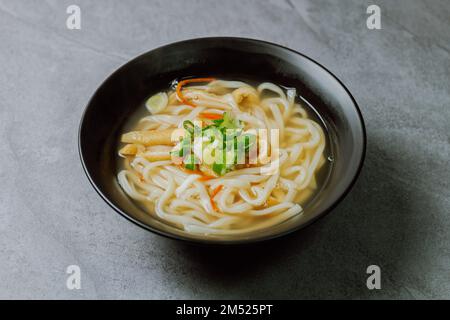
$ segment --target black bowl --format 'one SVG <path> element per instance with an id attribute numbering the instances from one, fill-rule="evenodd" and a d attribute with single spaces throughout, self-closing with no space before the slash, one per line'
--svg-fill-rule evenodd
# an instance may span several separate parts
<path id="1" fill-rule="evenodd" d="M 276 44 L 250 39 L 217 37 L 188 40 L 164 46 L 144 54 L 127 63 L 111 75 L 97 90 L 87 106 L 81 121 L 79 132 L 79 152 L 84 169 L 91 183 L 103 199 L 116 211 L 131 221 L 148 230 L 172 238 L 200 243 L 217 244 L 229 244 L 253 242 L 275 238 L 302 228 L 330 211 L 350 190 L 360 171 L 364 160 L 366 140 L 364 122 L 357 104 L 349 92 L 335 76 L 318 63 L 302 54 Z M 320 115 L 329 134 L 334 160 L 332 169 L 320 192 L 307 207 L 304 214 L 267 229 L 249 234 L 236 235 L 232 237 L 212 236 L 205 237 L 186 233 L 162 222 L 140 208 L 121 190 L 116 179 L 118 142 L 122 127 L 126 121 L 150 94 L 167 89 L 173 80 L 192 76 L 201 77 L 210 76 L 260 81 L 269 81 L 289 87 L 295 87 L 298 93 L 308 101 Z"/>

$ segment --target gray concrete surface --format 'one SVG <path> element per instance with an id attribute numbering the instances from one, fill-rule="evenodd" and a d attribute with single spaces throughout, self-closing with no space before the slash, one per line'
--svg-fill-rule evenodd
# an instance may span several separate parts
<path id="1" fill-rule="evenodd" d="M 450 298 L 450 173 L 449 168 L 450 130 L 450 3 L 446 0 L 420 1 L 293 0 L 279 1 L 234 0 L 228 1 L 101 1 L 71 0 L 25 1 L 1 0 L 0 5 L 0 280 L 0 298 L 131 299 L 154 298 L 388 298 Z M 102 80 L 132 57 L 161 45 L 188 38 L 217 35 L 242 36 L 273 41 L 303 52 L 324 64 L 347 85 L 363 110 L 368 132 L 368 151 L 364 170 L 354 190 L 329 216 L 303 231 L 286 238 L 255 247 L 215 250 L 185 245 L 146 232 L 114 213 L 98 196 L 88 182 L 80 165 L 77 148 L 77 130 L 84 106 Z M 82 30 L 68 30 L 65 25 L 67 5 L 77 3 L 82 9 Z M 366 288 L 366 267 L 372 264 L 380 265 L 382 272 L 382 289 L 371 291 Z M 382 30 L 367 30 L 366 9 L 370 3 L 381 6 Z M 80 265 L 82 290 L 67 290 L 67 265 Z"/>

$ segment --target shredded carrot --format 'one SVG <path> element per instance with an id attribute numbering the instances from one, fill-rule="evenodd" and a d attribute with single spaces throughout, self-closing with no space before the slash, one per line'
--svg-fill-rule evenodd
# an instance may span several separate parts
<path id="1" fill-rule="evenodd" d="M 223 119 L 223 115 L 219 114 L 209 113 L 201 113 L 198 115 L 202 118 L 213 120 Z"/>
<path id="2" fill-rule="evenodd" d="M 202 171 L 198 170 L 191 170 L 181 167 L 183 171 L 187 172 L 185 173 L 193 174 L 202 175 L 202 176 L 204 175 Z"/>
<path id="3" fill-rule="evenodd" d="M 212 198 L 210 198 L 210 202 L 214 211 L 219 211 L 219 209 Z"/>
<path id="4" fill-rule="evenodd" d="M 179 82 L 178 83 L 176 88 L 176 92 L 177 96 L 184 104 L 194 107 L 196 107 L 196 105 L 190 101 L 185 98 L 182 93 L 182 87 L 187 84 L 191 83 L 206 82 L 214 81 L 216 79 L 212 78 L 194 78 L 192 79 L 186 79 Z"/>
<path id="5" fill-rule="evenodd" d="M 222 189 L 223 187 L 223 185 L 219 185 L 216 189 L 215 188 L 211 194 L 210 198 L 210 202 L 214 211 L 219 211 L 219 210 L 216 204 L 213 199 Z"/>
<path id="6" fill-rule="evenodd" d="M 223 185 L 219 185 L 216 189 L 214 189 L 211 195 L 211 199 L 215 197 L 223 188 Z"/>
<path id="7" fill-rule="evenodd" d="M 199 178 L 198 181 L 206 181 L 217 178 L 213 176 L 203 176 Z"/>

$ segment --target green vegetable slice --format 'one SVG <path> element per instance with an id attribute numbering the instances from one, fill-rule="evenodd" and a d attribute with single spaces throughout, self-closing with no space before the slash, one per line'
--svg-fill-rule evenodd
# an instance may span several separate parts
<path id="1" fill-rule="evenodd" d="M 168 102 L 168 97 L 166 93 L 165 92 L 161 92 L 156 94 L 151 97 L 146 101 L 145 105 L 148 111 L 153 114 L 156 114 L 162 111 L 167 106 Z"/>
<path id="2" fill-rule="evenodd" d="M 189 154 L 191 155 L 186 156 L 184 160 L 184 164 L 186 169 L 191 170 L 195 170 L 195 156 L 193 154 Z"/>

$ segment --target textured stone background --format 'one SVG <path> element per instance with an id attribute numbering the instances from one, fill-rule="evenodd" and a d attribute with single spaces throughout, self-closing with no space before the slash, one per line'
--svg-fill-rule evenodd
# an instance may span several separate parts
<path id="1" fill-rule="evenodd" d="M 449 168 L 450 130 L 450 2 L 446 0 L 360 1 L 289 0 L 283 1 L 236 0 L 226 1 L 96 1 L 72 0 L 24 1 L 2 0 L 0 4 L 0 203 L 0 298 L 349 298 L 450 298 L 450 173 Z M 217 250 L 185 245 L 146 232 L 114 213 L 96 194 L 83 173 L 77 152 L 77 130 L 84 106 L 102 80 L 132 57 L 161 45 L 188 38 L 218 35 L 253 37 L 279 43 L 305 53 L 325 65 L 346 84 L 360 105 L 366 121 L 368 134 L 368 152 L 363 172 L 353 192 L 327 217 L 301 232 L 260 246 Z M 66 30 L 66 7 L 75 1 L 82 9 L 82 31 Z M 382 30 L 371 31 L 366 28 L 366 7 L 374 2 L 382 8 Z M 368 291 L 365 270 L 372 263 L 382 268 L 382 291 Z M 82 289 L 71 291 L 66 288 L 66 267 L 72 264 L 80 265 L 82 274 Z"/>

